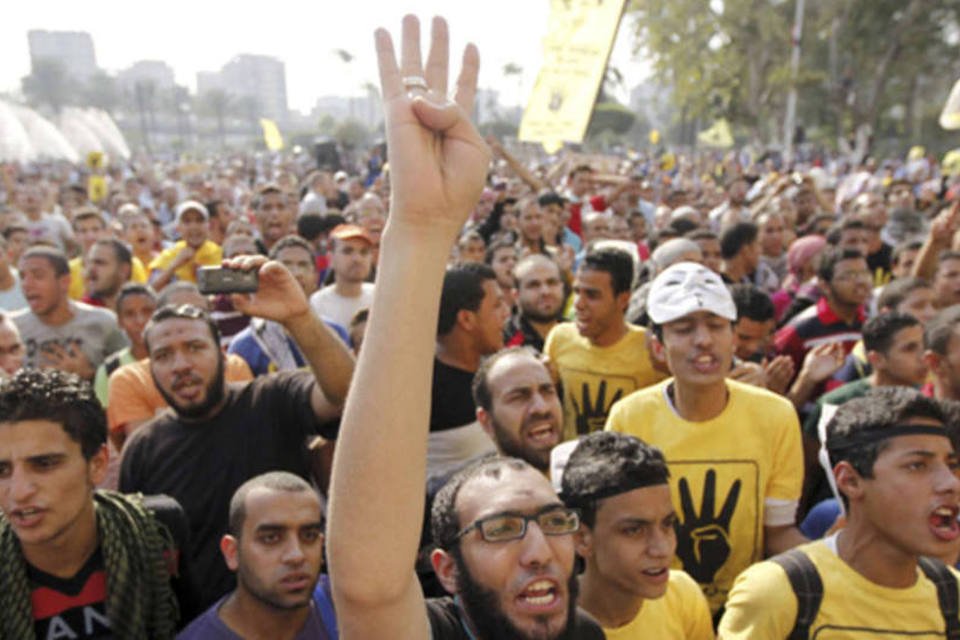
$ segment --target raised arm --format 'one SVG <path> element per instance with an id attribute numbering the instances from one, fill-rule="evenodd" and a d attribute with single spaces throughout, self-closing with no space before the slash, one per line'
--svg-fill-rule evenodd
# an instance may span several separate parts
<path id="1" fill-rule="evenodd" d="M 338 417 L 346 397 L 354 367 L 354 358 L 348 347 L 312 310 L 302 289 L 284 265 L 261 256 L 243 256 L 223 262 L 225 266 L 247 270 L 258 269 L 259 289 L 254 295 L 234 294 L 232 300 L 236 309 L 245 314 L 280 322 L 299 347 L 311 369 L 317 382 L 311 395 L 311 405 L 318 419 L 322 421 Z"/>
<path id="2" fill-rule="evenodd" d="M 475 46 L 467 46 L 453 102 L 447 100 L 448 36 L 445 20 L 433 19 L 431 45 L 425 65 L 421 62 L 418 19 L 408 15 L 404 19 L 399 67 L 389 33 L 379 29 L 375 35 L 384 104 L 392 187 L 391 211 L 381 244 L 377 284 L 365 340 L 343 417 L 333 468 L 328 543 L 331 576 L 341 636 L 347 639 L 428 638 L 430 633 L 422 595 L 414 570 L 424 506 L 426 456 L 434 343 L 444 265 L 454 240 L 481 191 L 491 154 L 468 119 L 474 101 L 479 61 Z"/>
<path id="3" fill-rule="evenodd" d="M 911 273 L 912 276 L 922 278 L 932 282 L 936 274 L 940 252 L 951 248 L 951 243 L 960 225 L 960 201 L 956 201 L 949 209 L 943 209 L 936 217 L 931 224 L 929 232 L 919 251 Z"/>

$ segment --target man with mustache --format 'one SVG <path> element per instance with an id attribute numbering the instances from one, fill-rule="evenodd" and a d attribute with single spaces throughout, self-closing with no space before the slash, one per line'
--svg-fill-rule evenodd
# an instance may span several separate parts
<path id="1" fill-rule="evenodd" d="M 126 443 L 120 473 L 120 488 L 125 492 L 164 493 L 180 500 L 190 520 L 202 606 L 207 607 L 234 587 L 234 578 L 218 558 L 218 543 L 224 532 L 229 502 L 235 490 L 253 476 L 273 470 L 289 471 L 306 479 L 311 477 L 306 441 L 314 436 L 335 437 L 330 421 L 339 415 L 353 369 L 353 357 L 344 342 L 313 313 L 302 288 L 284 264 L 259 256 L 243 256 L 224 263 L 229 268 L 258 271 L 259 289 L 253 294 L 231 296 L 234 306 L 241 312 L 280 323 L 299 348 L 310 368 L 260 377 L 249 383 L 230 385 L 224 381 L 224 361 L 217 326 L 203 310 L 191 305 L 161 307 L 144 330 L 152 377 L 171 409 L 136 431 Z"/>
<path id="2" fill-rule="evenodd" d="M 560 442 L 562 423 L 562 410 L 557 390 L 548 369 L 531 347 L 509 347 L 485 359 L 475 375 L 472 388 L 478 422 L 492 439 L 501 455 L 520 458 L 545 474 L 549 471 L 551 449 Z"/>
<path id="3" fill-rule="evenodd" d="M 379 274 L 363 349 L 343 419 L 333 473 L 329 534 L 330 571 L 341 637 L 369 640 L 403 638 L 423 640 L 603 638 L 601 629 L 576 610 L 573 535 L 579 525 L 578 514 L 563 505 L 544 476 L 528 464 L 513 458 L 488 457 L 456 474 L 436 495 L 432 512 L 432 531 L 437 547 L 430 557 L 439 581 L 453 597 L 426 600 L 414 571 L 424 507 L 433 356 L 445 264 L 454 241 L 479 198 L 492 154 L 468 119 L 474 100 L 479 62 L 476 47 L 467 46 L 454 100 L 446 100 L 448 36 L 445 20 L 434 18 L 426 68 L 421 61 L 419 23 L 414 16 L 404 17 L 402 53 L 398 64 L 390 37 L 384 29 L 376 32 L 391 172 L 391 211 L 381 247 Z"/>

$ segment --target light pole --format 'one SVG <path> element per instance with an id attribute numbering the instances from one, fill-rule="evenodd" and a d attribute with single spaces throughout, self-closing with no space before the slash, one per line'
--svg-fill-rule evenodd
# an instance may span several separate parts
<path id="1" fill-rule="evenodd" d="M 792 44 L 791 67 L 791 86 L 787 97 L 786 116 L 784 126 L 784 164 L 790 163 L 793 158 L 793 141 L 795 126 L 797 94 L 797 83 L 800 59 L 802 30 L 805 0 L 796 0 L 794 26 L 791 35 Z"/>

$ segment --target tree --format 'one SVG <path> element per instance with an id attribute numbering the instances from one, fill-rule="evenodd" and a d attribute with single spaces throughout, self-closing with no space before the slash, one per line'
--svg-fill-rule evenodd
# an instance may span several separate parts
<path id="1" fill-rule="evenodd" d="M 29 104 L 34 107 L 47 106 L 57 112 L 65 106 L 73 103 L 77 93 L 76 81 L 68 75 L 64 66 L 60 61 L 48 58 L 41 58 L 33 61 L 31 74 L 21 79 L 22 90 Z"/>
<path id="2" fill-rule="evenodd" d="M 799 94 L 798 122 L 813 125 L 833 124 L 830 137 L 850 134 L 861 125 L 888 126 L 884 119 L 895 105 L 903 106 L 894 113 L 905 112 L 918 101 L 921 76 L 939 85 L 952 83 L 958 70 L 956 36 L 960 28 L 960 0 L 832 0 L 828 2 L 807 2 L 802 35 L 801 69 L 796 82 Z M 636 20 L 637 48 L 651 57 L 660 85 L 672 87 L 675 110 L 706 122 L 725 116 L 735 125 L 748 129 L 756 141 L 780 139 L 786 94 L 793 80 L 788 66 L 795 0 L 729 0 L 706 2 L 702 0 L 644 0 L 635 4 L 631 14 Z"/>
<path id="3" fill-rule="evenodd" d="M 112 115 L 120 102 L 120 91 L 116 79 L 101 71 L 89 76 L 82 89 L 81 94 L 84 104 L 101 109 Z"/>
<path id="4" fill-rule="evenodd" d="M 594 137 L 606 131 L 619 135 L 623 135 L 630 131 L 636 120 L 635 114 L 626 107 L 615 102 L 603 102 L 595 105 L 587 131 L 587 137 Z"/>
<path id="5" fill-rule="evenodd" d="M 200 103 L 201 111 L 213 117 L 216 120 L 219 143 L 221 149 L 226 148 L 226 119 L 231 112 L 235 104 L 234 96 L 221 89 L 213 89 L 206 92 L 200 96 Z"/>
<path id="6" fill-rule="evenodd" d="M 371 136 L 370 130 L 361 122 L 355 119 L 348 118 L 337 125 L 334 131 L 333 137 L 345 148 L 349 149 L 356 148 L 366 145 Z"/>

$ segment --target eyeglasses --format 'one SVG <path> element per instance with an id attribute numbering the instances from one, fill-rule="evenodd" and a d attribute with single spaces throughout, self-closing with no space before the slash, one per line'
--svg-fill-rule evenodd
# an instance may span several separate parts
<path id="1" fill-rule="evenodd" d="M 871 280 L 873 276 L 869 271 L 852 271 L 833 275 L 833 279 L 838 281 L 861 280 Z"/>
<path id="2" fill-rule="evenodd" d="M 551 505 L 533 514 L 527 515 L 512 513 L 503 513 L 491 515 L 477 520 L 463 529 L 456 536 L 454 540 L 458 540 L 474 529 L 478 530 L 485 541 L 490 542 L 504 542 L 521 539 L 526 535 L 528 521 L 536 521 L 544 535 L 555 536 L 571 534 L 577 531 L 580 525 L 580 515 L 578 510 L 559 506 Z"/>

